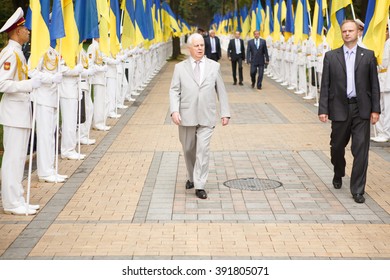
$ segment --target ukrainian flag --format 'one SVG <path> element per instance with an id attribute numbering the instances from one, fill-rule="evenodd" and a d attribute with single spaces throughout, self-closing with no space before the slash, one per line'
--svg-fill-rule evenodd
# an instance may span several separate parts
<path id="1" fill-rule="evenodd" d="M 78 29 L 76 24 L 74 12 L 73 1 L 71 0 L 64 0 L 63 6 L 64 8 L 63 14 L 64 18 L 64 25 L 66 36 L 62 40 L 63 47 L 62 48 L 62 56 L 66 63 L 69 68 L 74 68 L 76 64 L 76 58 L 79 51 L 79 36 Z"/>
<path id="2" fill-rule="evenodd" d="M 331 49 L 335 49 L 340 47 L 344 44 L 343 43 L 340 26 L 345 17 L 344 16 L 344 7 L 345 7 L 351 4 L 351 0 L 332 0 L 330 6 L 331 6 L 330 13 L 330 27 L 327 34 L 327 40 L 329 44 Z"/>
<path id="3" fill-rule="evenodd" d="M 294 26 L 293 9 L 292 0 L 287 0 L 286 9 L 285 29 L 284 36 L 286 42 L 294 33 Z"/>
<path id="4" fill-rule="evenodd" d="M 121 25 L 120 20 L 120 13 L 119 4 L 118 0 L 110 0 L 110 11 L 109 15 L 110 23 L 109 27 L 110 35 L 110 50 L 111 54 L 115 57 L 120 50 L 120 41 L 121 37 L 120 32 Z"/>
<path id="5" fill-rule="evenodd" d="M 294 37 L 294 43 L 297 44 L 307 39 L 308 38 L 309 30 L 309 24 L 307 0 L 298 0 L 297 8 L 295 16 L 295 23 L 294 28 L 295 32 Z"/>
<path id="6" fill-rule="evenodd" d="M 273 33 L 274 29 L 273 20 L 273 16 L 272 11 L 271 4 L 270 0 L 266 0 L 266 6 L 265 15 L 264 26 L 263 37 L 266 38 L 271 34 Z"/>
<path id="7" fill-rule="evenodd" d="M 313 19 L 311 36 L 316 45 L 317 46 L 321 44 L 322 43 L 322 39 L 324 22 L 324 10 L 326 10 L 327 6 L 327 2 L 323 0 L 316 0 L 314 11 Z"/>
<path id="8" fill-rule="evenodd" d="M 50 5 L 50 0 L 31 0 L 30 2 L 31 16 L 31 28 L 32 32 L 31 37 L 31 53 L 29 61 L 30 67 L 32 69 L 36 68 L 41 58 L 45 53 L 48 49 L 50 45 L 49 21 Z"/>
<path id="9" fill-rule="evenodd" d="M 389 12 L 390 0 L 369 0 L 367 10 L 365 22 L 365 26 L 363 36 L 363 42 L 367 48 L 373 50 L 377 58 L 378 64 L 381 64 L 383 55 L 385 41 L 386 41 L 385 33 L 388 20 L 389 16 Z"/>
<path id="10" fill-rule="evenodd" d="M 96 0 L 100 21 L 99 22 L 99 35 L 100 33 L 99 46 L 100 50 L 106 55 L 109 56 L 110 54 L 109 39 L 108 35 L 109 31 L 110 16 L 109 15 L 109 6 L 107 0 Z"/>
<path id="11" fill-rule="evenodd" d="M 133 46 L 133 47 L 137 45 L 136 41 L 135 18 L 135 13 L 134 4 L 133 0 L 125 0 L 123 1 L 122 2 L 122 7 L 121 7 L 124 12 L 123 26 L 122 39 L 122 46 L 125 50 L 126 49 L 130 47 Z"/>
<path id="12" fill-rule="evenodd" d="M 161 9 L 162 15 L 164 29 L 163 30 L 164 37 L 164 41 L 168 41 L 170 36 L 173 34 L 173 36 L 178 36 L 180 31 L 180 27 L 178 25 L 175 14 L 173 12 L 167 2 L 163 2 L 162 5 L 162 11 Z"/>

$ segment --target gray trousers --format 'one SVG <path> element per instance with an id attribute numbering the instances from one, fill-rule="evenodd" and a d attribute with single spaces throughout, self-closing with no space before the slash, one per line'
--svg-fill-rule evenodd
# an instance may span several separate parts
<path id="1" fill-rule="evenodd" d="M 195 189 L 204 189 L 208 177 L 209 171 L 209 164 L 210 142 L 214 129 L 213 127 L 199 126 L 179 126 L 179 138 L 183 148 L 183 151 L 187 169 L 187 177 L 189 181 L 194 182 Z"/>

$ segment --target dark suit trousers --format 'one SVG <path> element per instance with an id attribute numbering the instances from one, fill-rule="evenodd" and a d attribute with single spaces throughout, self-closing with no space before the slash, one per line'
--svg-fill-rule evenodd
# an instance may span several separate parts
<path id="1" fill-rule="evenodd" d="M 255 84 L 256 82 L 256 74 L 258 73 L 257 83 L 257 87 L 259 90 L 262 86 L 262 84 L 264 69 L 264 65 L 257 65 L 251 64 L 250 72 L 252 84 Z"/>
<path id="2" fill-rule="evenodd" d="M 351 151 L 354 159 L 352 169 L 350 185 L 352 195 L 353 194 L 364 194 L 368 164 L 368 160 L 370 140 L 370 120 L 364 120 L 360 118 L 359 111 L 357 103 L 347 105 L 349 108 L 348 117 L 346 121 L 332 121 L 331 143 L 330 141 L 331 149 L 331 161 L 334 167 L 334 172 L 336 177 L 343 177 L 345 174 L 345 168 L 346 164 L 345 157 L 345 149 L 351 137 L 352 137 Z"/>
<path id="3" fill-rule="evenodd" d="M 239 77 L 239 82 L 242 82 L 243 80 L 243 72 L 242 59 L 241 57 L 239 58 L 232 58 L 231 62 L 232 66 L 232 71 L 234 82 L 237 82 L 237 65 L 238 63 Z"/>

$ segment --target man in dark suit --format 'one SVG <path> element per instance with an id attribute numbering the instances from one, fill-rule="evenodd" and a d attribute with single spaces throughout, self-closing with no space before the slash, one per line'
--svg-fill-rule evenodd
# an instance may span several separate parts
<path id="1" fill-rule="evenodd" d="M 261 90 L 264 70 L 264 65 L 269 63 L 269 59 L 266 42 L 264 39 L 260 38 L 260 34 L 258 30 L 254 31 L 254 38 L 248 41 L 247 52 L 247 63 L 251 65 L 250 70 L 251 79 L 252 83 L 252 88 L 254 88 L 256 81 L 256 74 L 258 73 L 257 85 L 257 89 Z"/>
<path id="2" fill-rule="evenodd" d="M 209 36 L 205 38 L 205 53 L 206 57 L 215 61 L 218 61 L 221 57 L 221 47 L 219 38 L 216 35 L 215 37 L 215 32 L 214 30 L 210 30 L 209 32 Z"/>
<path id="3" fill-rule="evenodd" d="M 238 63 L 239 77 L 239 85 L 243 85 L 243 72 L 242 61 L 245 60 L 245 50 L 244 43 L 242 39 L 240 39 L 240 32 L 236 30 L 235 34 L 235 38 L 230 40 L 227 52 L 229 60 L 231 60 L 232 68 L 232 72 L 235 86 L 237 83 L 237 78 L 236 74 L 237 70 L 237 65 Z"/>
<path id="4" fill-rule="evenodd" d="M 362 48 L 357 45 L 358 39 L 358 26 L 353 20 L 346 20 L 341 26 L 342 35 L 344 43 L 342 47 L 326 53 L 323 65 L 323 72 L 319 105 L 319 119 L 326 123 L 328 119 L 332 120 L 331 144 L 331 161 L 334 167 L 333 187 L 339 189 L 342 185 L 342 178 L 345 174 L 345 148 L 352 135 L 352 143 L 351 150 L 354 158 L 350 183 L 350 189 L 355 203 L 364 203 L 364 198 L 370 139 L 370 120 L 373 125 L 378 121 L 380 112 L 380 94 L 376 59 L 373 51 Z"/>

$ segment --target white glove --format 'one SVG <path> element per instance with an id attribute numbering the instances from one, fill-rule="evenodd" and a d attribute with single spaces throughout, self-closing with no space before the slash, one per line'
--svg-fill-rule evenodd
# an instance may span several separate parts
<path id="1" fill-rule="evenodd" d="M 81 74 L 82 73 L 84 69 L 83 65 L 79 64 L 77 64 L 74 68 L 75 71 L 79 74 Z"/>
<path id="2" fill-rule="evenodd" d="M 101 67 L 101 71 L 106 72 L 108 71 L 108 67 L 109 66 L 105 65 Z"/>
<path id="3" fill-rule="evenodd" d="M 86 70 L 87 77 L 88 76 L 93 76 L 96 72 L 97 71 L 93 68 L 90 68 Z"/>
<path id="4" fill-rule="evenodd" d="M 39 88 L 41 85 L 41 79 L 39 75 L 36 75 L 36 76 L 31 79 L 30 78 L 31 84 L 33 89 Z"/>
<path id="5" fill-rule="evenodd" d="M 60 84 L 61 83 L 63 78 L 62 73 L 57 73 L 53 75 L 52 78 L 52 83 Z"/>

